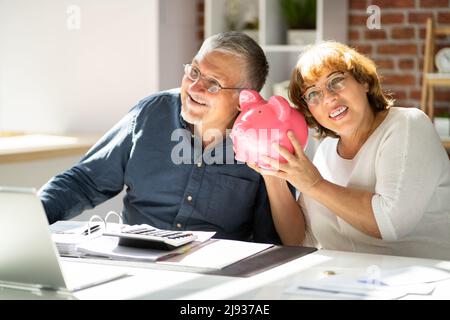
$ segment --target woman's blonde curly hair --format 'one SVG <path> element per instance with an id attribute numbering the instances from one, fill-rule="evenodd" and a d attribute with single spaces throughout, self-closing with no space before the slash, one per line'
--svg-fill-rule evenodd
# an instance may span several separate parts
<path id="1" fill-rule="evenodd" d="M 372 60 L 346 45 L 333 41 L 325 41 L 318 44 L 312 45 L 308 47 L 302 52 L 292 73 L 289 88 L 289 98 L 304 115 L 309 127 L 316 129 L 320 139 L 328 136 L 339 137 L 336 133 L 320 125 L 312 115 L 306 103 L 303 98 L 306 88 L 313 84 L 322 76 L 324 71 L 340 71 L 350 73 L 356 81 L 362 84 L 367 82 L 368 86 L 367 98 L 374 114 L 383 110 L 390 108 L 395 101 L 382 91 L 380 83 L 380 78 L 377 72 L 375 64 Z"/>

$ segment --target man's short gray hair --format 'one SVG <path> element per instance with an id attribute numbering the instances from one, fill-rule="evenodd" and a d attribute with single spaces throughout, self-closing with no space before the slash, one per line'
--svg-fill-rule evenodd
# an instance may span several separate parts
<path id="1" fill-rule="evenodd" d="M 222 33 L 216 34 L 209 37 L 204 41 L 197 55 L 202 55 L 212 51 L 218 51 L 238 56 L 243 60 L 245 71 L 245 78 L 240 81 L 246 83 L 246 86 L 256 91 L 260 91 L 264 85 L 268 74 L 269 66 L 263 50 L 253 39 L 244 33 L 233 31 L 228 31 Z"/>

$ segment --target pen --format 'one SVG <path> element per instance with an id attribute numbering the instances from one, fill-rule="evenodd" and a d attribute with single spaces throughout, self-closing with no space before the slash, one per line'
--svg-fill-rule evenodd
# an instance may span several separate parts
<path id="1" fill-rule="evenodd" d="M 364 297 L 367 296 L 365 293 L 361 293 L 348 291 L 338 290 L 327 289 L 319 288 L 313 288 L 307 287 L 299 286 L 296 288 L 308 291 L 315 291 L 328 293 L 335 294 L 346 294 L 351 295 Z"/>

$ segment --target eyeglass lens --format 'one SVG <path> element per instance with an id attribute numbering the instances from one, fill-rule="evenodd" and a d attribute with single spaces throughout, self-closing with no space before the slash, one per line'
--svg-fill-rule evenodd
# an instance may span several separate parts
<path id="1" fill-rule="evenodd" d="M 322 88 L 311 88 L 304 94 L 304 98 L 308 105 L 317 105 L 321 103 L 323 99 L 324 95 Z M 327 81 L 325 87 L 331 92 L 335 93 L 345 88 L 345 81 L 344 83 L 345 78 L 343 73 L 339 73 L 331 78 Z"/>
<path id="2" fill-rule="evenodd" d="M 200 71 L 197 67 L 193 66 L 190 64 L 186 64 L 185 67 L 185 73 L 186 75 L 190 80 L 195 82 L 203 78 L 205 84 L 207 89 L 209 93 L 214 93 L 218 92 L 221 88 L 220 84 L 216 80 L 208 78 L 202 76 Z"/>

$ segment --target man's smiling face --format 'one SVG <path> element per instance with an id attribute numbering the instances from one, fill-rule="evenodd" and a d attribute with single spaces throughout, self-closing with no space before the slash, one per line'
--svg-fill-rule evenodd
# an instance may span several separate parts
<path id="1" fill-rule="evenodd" d="M 201 74 L 201 78 L 194 82 L 184 75 L 181 86 L 181 96 L 182 108 L 181 115 L 186 122 L 195 125 L 201 125 L 204 127 L 217 129 L 224 131 L 231 126 L 238 113 L 238 104 L 239 90 L 220 90 L 215 93 L 208 92 L 208 83 L 205 79 L 214 79 L 223 87 L 238 87 L 241 81 L 242 67 L 242 62 L 237 56 L 217 51 L 211 51 L 201 55 L 197 55 L 192 62 L 192 66 L 197 67 Z"/>

